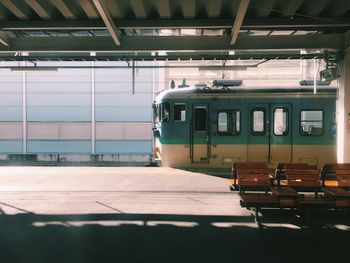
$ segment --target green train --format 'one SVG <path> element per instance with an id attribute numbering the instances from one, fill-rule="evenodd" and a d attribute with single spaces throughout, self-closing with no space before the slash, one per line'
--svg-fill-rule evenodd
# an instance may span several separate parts
<path id="1" fill-rule="evenodd" d="M 162 166 L 181 168 L 229 168 L 236 162 L 280 162 L 287 163 L 291 162 L 315 164 L 320 167 L 325 163 L 336 163 L 336 102 L 337 90 L 333 88 L 317 87 L 316 95 L 312 88 L 303 87 L 289 88 L 253 88 L 230 87 L 224 85 L 222 86 L 171 89 L 161 92 L 156 98 L 154 106 L 154 143 L 153 150 L 155 159 L 161 162 Z"/>

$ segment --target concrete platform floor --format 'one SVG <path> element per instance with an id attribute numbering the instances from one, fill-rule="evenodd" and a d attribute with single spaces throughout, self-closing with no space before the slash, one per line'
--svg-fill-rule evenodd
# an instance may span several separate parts
<path id="1" fill-rule="evenodd" d="M 227 179 L 202 174 L 167 168 L 95 167 L 0 167 L 0 262 L 179 262 L 258 262 L 328 262 L 343 258 L 349 258 L 350 230 L 350 214 L 346 212 L 321 212 L 313 215 L 310 225 L 303 217 L 284 211 L 263 212 L 263 229 L 257 229 L 250 211 L 240 208 L 238 195 L 228 190 Z"/>

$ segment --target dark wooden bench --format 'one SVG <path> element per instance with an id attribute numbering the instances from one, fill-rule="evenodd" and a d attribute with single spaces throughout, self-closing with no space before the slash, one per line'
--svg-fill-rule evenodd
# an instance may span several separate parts
<path id="1" fill-rule="evenodd" d="M 280 184 L 291 187 L 298 191 L 305 191 L 307 192 L 312 191 L 317 195 L 320 190 L 321 186 L 320 173 L 316 166 L 305 164 L 285 164 L 284 166 L 285 180 L 281 180 Z"/>
<path id="2" fill-rule="evenodd" d="M 322 169 L 321 172 L 321 177 L 323 186 L 329 186 L 340 187 L 348 189 L 350 189 L 350 163 L 345 163 L 343 164 L 325 164 Z"/>
<path id="3" fill-rule="evenodd" d="M 296 206 L 298 197 L 299 196 L 298 194 L 293 188 L 285 186 L 273 186 L 275 187 L 270 187 L 271 192 L 273 197 L 277 198 L 279 201 L 280 208 L 281 207 L 292 207 Z"/>
<path id="4" fill-rule="evenodd" d="M 278 208 L 280 207 L 280 203 L 278 199 L 270 194 L 271 193 L 251 193 L 253 192 L 248 193 L 240 192 L 240 196 L 241 198 L 240 202 L 240 206 L 254 211 L 254 217 L 255 221 L 259 228 L 261 228 L 261 223 L 259 219 L 259 213 L 260 209 L 265 208 Z"/>
<path id="5" fill-rule="evenodd" d="M 277 166 L 275 173 L 275 176 L 279 183 L 282 180 L 286 180 L 285 167 L 289 168 L 290 169 L 316 169 L 318 168 L 314 165 L 310 165 L 306 163 L 278 163 Z"/>
<path id="6" fill-rule="evenodd" d="M 271 184 L 271 180 L 267 163 L 252 163 L 246 162 L 248 163 L 235 163 L 234 167 L 237 185 L 240 192 L 244 192 L 246 190 L 264 190 L 266 193 Z"/>
<path id="7" fill-rule="evenodd" d="M 322 189 L 325 195 L 325 196 L 330 198 L 334 201 L 335 207 L 340 208 L 338 207 L 343 207 L 345 208 L 350 207 L 350 192 L 342 188 L 336 187 L 323 187 Z"/>
<path id="8" fill-rule="evenodd" d="M 317 195 L 321 188 L 320 173 L 316 166 L 305 164 L 283 164 L 283 169 L 280 165 L 278 168 L 283 170 L 285 178 L 281 183 L 286 184 L 281 186 L 270 186 L 271 193 L 248 193 L 240 192 L 241 199 L 240 206 L 255 210 L 255 220 L 259 227 L 261 226 L 259 218 L 259 211 L 262 209 L 277 208 L 286 208 L 306 211 L 308 221 L 311 211 L 319 209 L 350 209 L 350 192 L 338 187 L 323 187 L 324 195 Z M 259 164 L 254 165 L 245 163 L 235 165 L 238 181 L 242 186 L 249 185 L 259 185 L 258 176 L 268 166 Z M 341 168 L 334 173 L 338 181 L 343 179 L 343 175 L 348 176 L 347 172 L 341 172 Z M 297 193 L 298 189 L 302 189 L 302 191 L 315 191 L 315 195 L 307 193 Z M 262 179 L 267 182 L 266 172 Z M 246 182 L 246 177 L 249 182 Z M 271 184 L 264 184 L 266 186 Z"/>

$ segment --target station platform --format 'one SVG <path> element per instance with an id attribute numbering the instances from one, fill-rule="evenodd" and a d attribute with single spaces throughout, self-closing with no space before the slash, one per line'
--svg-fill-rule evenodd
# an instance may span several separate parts
<path id="1" fill-rule="evenodd" d="M 329 214 L 321 213 L 313 217 L 312 225 L 307 224 L 304 220 L 291 214 L 275 211 L 262 216 L 263 229 L 258 228 L 250 211 L 240 207 L 238 194 L 229 190 L 227 179 L 220 177 L 168 168 L 146 167 L 29 167 L 1 166 L 0 171 L 0 254 L 1 262 L 189 262 L 249 262 L 254 261 L 267 262 L 328 262 L 337 258 L 348 257 L 348 245 L 350 241 L 350 214 L 341 212 Z"/>

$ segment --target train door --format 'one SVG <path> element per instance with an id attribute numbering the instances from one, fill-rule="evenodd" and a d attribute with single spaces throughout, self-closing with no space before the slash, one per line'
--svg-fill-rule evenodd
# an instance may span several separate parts
<path id="1" fill-rule="evenodd" d="M 270 144 L 269 161 L 272 162 L 284 162 L 284 163 L 292 161 L 292 143 L 291 116 L 291 104 L 270 104 L 270 114 L 271 118 L 270 127 Z"/>
<path id="2" fill-rule="evenodd" d="M 249 114 L 248 118 L 249 122 L 248 134 L 247 153 L 247 160 L 250 162 L 269 162 L 269 126 L 268 128 L 269 121 L 269 104 L 254 104 L 249 106 L 248 114 Z"/>
<path id="3" fill-rule="evenodd" d="M 192 163 L 209 163 L 209 149 L 210 143 L 209 130 L 209 126 L 208 105 L 194 105 L 192 110 L 193 114 L 192 122 L 191 127 L 191 157 Z"/>
<path id="4" fill-rule="evenodd" d="M 291 123 L 291 104 L 255 104 L 249 106 L 249 128 L 247 152 L 247 160 L 253 162 L 291 162 L 292 158 L 292 146 Z"/>

